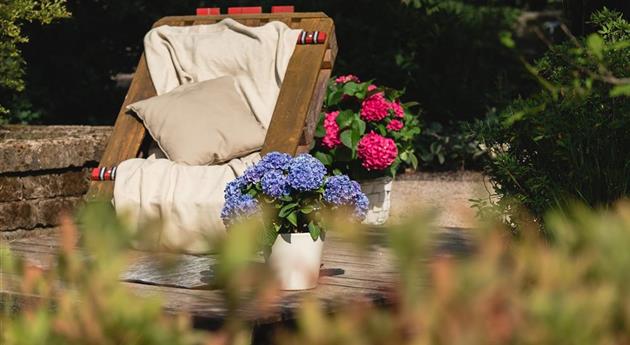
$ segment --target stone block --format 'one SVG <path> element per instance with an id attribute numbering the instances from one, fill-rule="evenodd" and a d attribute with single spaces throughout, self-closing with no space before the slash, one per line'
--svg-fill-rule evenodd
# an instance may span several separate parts
<path id="1" fill-rule="evenodd" d="M 111 127 L 71 126 L 5 126 L 0 129 L 0 173 L 46 170 L 73 167 L 82 167 L 88 165 L 94 165 L 101 157 L 112 129 Z"/>
<path id="2" fill-rule="evenodd" d="M 0 202 L 13 201 L 22 199 L 22 184 L 19 177 L 11 176 L 0 176 Z"/>
<path id="3" fill-rule="evenodd" d="M 59 173 L 34 176 L 26 176 L 21 178 L 22 186 L 22 199 L 29 199 L 50 198 L 60 196 L 81 196 L 87 191 L 89 184 L 88 173 L 85 169 L 80 171 L 70 171 Z"/>
<path id="4" fill-rule="evenodd" d="M 43 226 L 53 226 L 58 224 L 58 218 L 61 213 L 66 212 L 70 212 L 76 208 L 82 201 L 82 197 L 60 197 L 62 198 L 40 199 L 0 203 L 0 231 L 20 229 L 31 229 Z"/>

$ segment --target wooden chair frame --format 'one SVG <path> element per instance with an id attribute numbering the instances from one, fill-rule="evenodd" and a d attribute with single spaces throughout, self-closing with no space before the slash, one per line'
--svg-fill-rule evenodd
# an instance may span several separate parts
<path id="1" fill-rule="evenodd" d="M 261 153 L 276 151 L 294 154 L 307 151 L 312 143 L 316 125 L 325 94 L 326 87 L 337 52 L 337 46 L 333 20 L 320 12 L 315 13 L 285 13 L 165 17 L 157 21 L 152 27 L 165 25 L 182 26 L 212 24 L 229 17 L 247 26 L 259 26 L 271 21 L 280 21 L 295 29 L 324 32 L 328 35 L 324 44 L 304 45 L 297 45 L 288 66 Z M 148 71 L 144 53 L 140 59 L 135 73 L 115 123 L 114 129 L 99 164 L 100 167 L 112 167 L 127 159 L 142 156 L 141 148 L 146 138 L 146 130 L 142 122 L 136 117 L 127 113 L 126 106 L 132 103 L 155 96 L 156 92 Z M 100 199 L 110 199 L 113 193 L 113 181 L 92 181 L 87 196 L 87 200 Z"/>

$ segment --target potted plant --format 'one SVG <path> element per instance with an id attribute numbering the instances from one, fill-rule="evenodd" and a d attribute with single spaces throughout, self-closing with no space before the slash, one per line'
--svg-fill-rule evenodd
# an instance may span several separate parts
<path id="1" fill-rule="evenodd" d="M 279 279 L 281 288 L 287 290 L 298 290 L 315 288 L 318 278 L 326 227 L 324 211 L 336 212 L 349 211 L 352 217 L 360 221 L 364 218 L 368 208 L 368 201 L 359 184 L 345 175 L 329 176 L 325 167 L 321 162 L 310 155 L 304 154 L 294 157 L 283 153 L 273 152 L 266 155 L 256 164 L 248 168 L 243 175 L 230 182 L 225 188 L 225 202 L 221 215 L 224 222 L 228 227 L 237 221 L 254 216 L 261 221 L 264 230 L 262 238 L 266 249 L 266 259 Z"/>
<path id="2" fill-rule="evenodd" d="M 312 150 L 312 154 L 336 174 L 345 174 L 361 182 L 362 189 L 368 196 L 370 207 L 364 222 L 370 224 L 383 224 L 389 216 L 391 188 L 393 179 L 399 169 L 406 165 L 416 170 L 418 163 L 413 146 L 414 139 L 420 132 L 418 117 L 408 110 L 416 103 L 400 103 L 403 91 L 377 86 L 370 81 L 362 83 L 356 76 L 346 75 L 329 80 L 323 111 L 317 127 L 315 144 Z"/>

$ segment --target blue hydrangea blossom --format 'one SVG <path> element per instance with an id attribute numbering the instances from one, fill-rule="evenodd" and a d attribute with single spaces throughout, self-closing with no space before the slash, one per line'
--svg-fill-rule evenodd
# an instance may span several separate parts
<path id="1" fill-rule="evenodd" d="M 286 175 L 280 170 L 271 170 L 266 172 L 263 176 L 261 180 L 261 187 L 263 192 L 267 195 L 275 198 L 279 198 L 283 196 L 288 196 L 291 191 Z"/>
<path id="2" fill-rule="evenodd" d="M 262 211 L 262 205 L 267 205 L 278 210 L 290 204 L 295 208 L 292 222 L 280 217 L 287 217 L 288 212 L 273 221 L 280 223 L 282 231 L 294 231 L 296 219 L 302 228 L 312 220 L 310 212 L 327 207 L 336 208 L 342 206 L 346 206 L 352 209 L 354 217 L 358 219 L 364 219 L 368 208 L 368 199 L 361 190 L 359 184 L 345 175 L 326 178 L 327 171 L 323 164 L 318 160 L 307 154 L 300 155 L 294 158 L 284 153 L 273 152 L 266 155 L 256 164 L 248 168 L 242 176 L 228 183 L 225 189 L 225 203 L 221 213 L 224 223 L 228 226 L 237 218 L 250 216 Z M 309 212 L 300 213 L 298 212 L 307 208 L 311 208 Z M 266 199 L 261 199 L 262 195 L 266 195 Z M 296 217 L 295 212 L 301 214 Z"/>
<path id="3" fill-rule="evenodd" d="M 307 154 L 303 154 L 296 157 L 289 163 L 288 170 L 288 181 L 290 186 L 295 190 L 301 192 L 312 191 L 321 187 L 324 181 L 324 178 L 327 172 L 325 166 L 317 159 Z"/>

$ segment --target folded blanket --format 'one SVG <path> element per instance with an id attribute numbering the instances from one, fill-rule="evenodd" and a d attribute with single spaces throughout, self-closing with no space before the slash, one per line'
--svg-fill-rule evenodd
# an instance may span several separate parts
<path id="1" fill-rule="evenodd" d="M 247 167 L 257 162 L 261 158 L 257 152 L 240 159 L 234 159 L 225 164 L 210 166 L 191 166 L 183 165 L 164 159 L 131 159 L 123 162 L 118 166 L 114 192 L 115 207 L 118 214 L 122 215 L 135 232 L 148 224 L 153 225 L 150 230 L 155 231 L 157 220 L 161 221 L 161 231 L 149 235 L 146 242 L 137 244 L 142 249 L 158 249 L 181 250 L 192 253 L 203 253 L 212 249 L 208 246 L 210 240 L 225 233 L 220 214 L 224 202 L 223 191 L 227 183 L 243 173 Z"/>
<path id="2" fill-rule="evenodd" d="M 150 74 L 158 95 L 168 92 L 180 85 L 217 78 L 226 75 L 236 78 L 237 87 L 262 125 L 268 128 L 285 72 L 301 31 L 291 29 L 282 22 L 274 21 L 259 27 L 249 27 L 239 23 L 232 19 L 227 18 L 216 24 L 178 27 L 168 26 L 160 26 L 149 31 L 144 39 L 145 53 Z"/>

